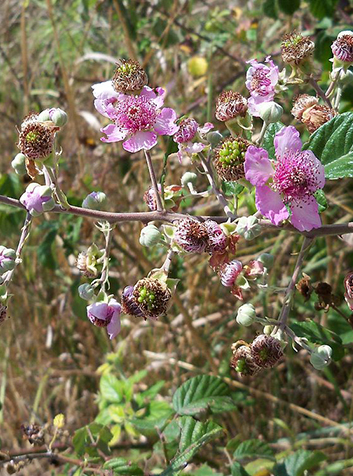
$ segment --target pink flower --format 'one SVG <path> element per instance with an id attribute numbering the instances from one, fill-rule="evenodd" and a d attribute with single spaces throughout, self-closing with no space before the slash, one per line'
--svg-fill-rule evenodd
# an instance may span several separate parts
<path id="1" fill-rule="evenodd" d="M 321 226 L 317 202 L 313 195 L 319 189 L 323 188 L 325 183 L 324 167 L 311 151 L 307 150 L 301 151 L 302 143 L 298 132 L 292 125 L 281 129 L 276 135 L 274 141 L 277 162 L 273 163 L 269 160 L 268 153 L 263 149 L 252 146 L 248 148 L 245 157 L 245 178 L 256 187 L 256 205 L 259 211 L 273 223 L 278 226 L 283 220 L 290 218 L 294 227 L 301 231 L 308 231 Z M 290 207 L 291 217 L 287 208 Z"/>
<path id="2" fill-rule="evenodd" d="M 225 264 L 220 271 L 219 275 L 220 275 L 222 285 L 228 287 L 233 287 L 235 284 L 238 277 L 242 270 L 242 264 L 239 260 L 233 260 L 228 263 Z"/>
<path id="3" fill-rule="evenodd" d="M 279 72 L 278 68 L 268 56 L 265 60 L 268 65 L 261 63 L 254 59 L 247 62 L 251 64 L 251 66 L 247 72 L 246 79 L 246 86 L 252 96 L 248 100 L 249 112 L 254 116 L 259 117 L 259 113 L 257 109 L 257 106 L 262 103 L 272 101 L 275 95 L 275 87 L 279 78 Z"/>
<path id="4" fill-rule="evenodd" d="M 165 91 L 161 88 L 157 88 L 155 93 L 149 86 L 144 86 L 140 94 L 135 96 L 116 92 L 113 87 L 111 81 L 107 81 L 92 86 L 95 99 L 94 104 L 99 113 L 113 121 L 113 122 L 100 130 L 108 136 L 100 139 L 104 142 L 116 142 L 123 141 L 123 148 L 132 154 L 141 150 L 149 150 L 157 144 L 157 139 L 158 135 L 174 135 L 179 129 L 175 122 L 177 116 L 174 110 L 170 108 L 162 108 L 164 101 Z"/>
<path id="5" fill-rule="evenodd" d="M 215 126 L 211 123 L 205 123 L 203 127 L 200 127 L 196 120 L 192 118 L 186 118 L 181 120 L 179 125 L 179 129 L 173 137 L 174 141 L 178 143 L 178 157 L 180 162 L 185 155 L 189 154 L 198 153 L 202 151 L 206 146 L 206 144 L 199 142 L 192 142 L 198 133 L 201 137 L 205 134 L 211 130 Z"/>
<path id="6" fill-rule="evenodd" d="M 96 302 L 88 306 L 87 307 L 87 316 L 91 322 L 93 324 L 98 327 L 106 327 L 110 339 L 115 338 L 119 333 L 121 329 L 120 317 L 121 311 L 121 305 L 114 299 L 110 299 L 108 304 L 104 301 Z"/>

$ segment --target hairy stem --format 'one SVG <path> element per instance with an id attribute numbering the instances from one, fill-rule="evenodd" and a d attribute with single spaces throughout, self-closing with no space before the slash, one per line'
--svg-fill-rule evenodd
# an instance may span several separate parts
<path id="1" fill-rule="evenodd" d="M 333 108 L 332 104 L 330 100 L 322 89 L 314 78 L 310 78 L 309 80 L 309 84 L 314 88 L 317 93 L 323 100 L 331 109 Z"/>

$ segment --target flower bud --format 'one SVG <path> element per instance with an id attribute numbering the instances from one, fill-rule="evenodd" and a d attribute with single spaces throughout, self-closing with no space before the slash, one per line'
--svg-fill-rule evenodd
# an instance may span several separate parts
<path id="1" fill-rule="evenodd" d="M 65 426 L 65 418 L 64 414 L 60 413 L 61 414 L 58 414 L 54 417 L 53 424 L 56 428 L 61 429 Z"/>
<path id="2" fill-rule="evenodd" d="M 15 268 L 16 264 L 16 251 L 12 249 L 4 247 L 5 246 L 0 246 L 0 275 Z"/>
<path id="3" fill-rule="evenodd" d="M 255 320 L 256 316 L 256 312 L 254 307 L 252 304 L 248 303 L 239 307 L 236 318 L 237 323 L 246 327 L 250 326 Z"/>
<path id="4" fill-rule="evenodd" d="M 197 174 L 190 172 L 185 172 L 181 178 L 181 183 L 183 186 L 187 186 L 190 182 L 193 185 L 195 185 L 197 180 Z"/>
<path id="5" fill-rule="evenodd" d="M 18 153 L 14 158 L 11 163 L 12 166 L 16 173 L 17 174 L 21 176 L 26 174 L 27 172 L 26 166 L 25 164 L 26 158 L 24 154 L 20 153 Z"/>
<path id="6" fill-rule="evenodd" d="M 273 265 L 274 261 L 274 257 L 272 254 L 268 253 L 263 253 L 256 259 L 259 261 L 266 267 L 264 268 L 270 269 Z"/>
<path id="7" fill-rule="evenodd" d="M 78 287 L 78 291 L 80 298 L 81 298 L 88 301 L 92 299 L 94 295 L 94 289 L 90 284 L 84 283 L 86 284 L 83 284 Z"/>
<path id="8" fill-rule="evenodd" d="M 269 101 L 271 102 L 264 102 L 258 105 L 257 108 L 259 113 L 259 117 L 265 122 L 268 124 L 270 123 L 274 123 L 279 121 L 283 113 L 283 107 L 273 101 Z"/>
<path id="9" fill-rule="evenodd" d="M 155 245 L 160 242 L 161 236 L 161 234 L 159 230 L 155 225 L 149 224 L 141 230 L 139 241 L 141 245 L 147 247 L 151 247 Z"/>
<path id="10" fill-rule="evenodd" d="M 261 226 L 258 221 L 258 219 L 254 216 L 250 216 L 248 217 L 241 217 L 238 222 L 236 230 L 237 233 L 242 236 L 247 240 L 252 240 L 261 234 Z"/>
<path id="11" fill-rule="evenodd" d="M 94 210 L 99 210 L 101 207 L 106 201 L 106 197 L 105 193 L 101 192 L 92 192 L 83 200 L 82 204 L 82 207 Z"/>
<path id="12" fill-rule="evenodd" d="M 329 365 L 331 361 L 332 351 L 331 347 L 327 345 L 323 345 L 314 349 L 311 355 L 310 360 L 310 361 L 314 368 L 318 370 L 322 370 L 327 366 Z"/>
<path id="13" fill-rule="evenodd" d="M 208 133 L 206 137 L 207 140 L 210 144 L 213 150 L 224 138 L 222 134 L 220 132 L 216 131 L 212 131 Z"/>
<path id="14" fill-rule="evenodd" d="M 37 183 L 30 183 L 27 188 L 25 193 L 21 196 L 19 200 L 25 207 L 32 216 L 38 216 L 42 213 L 54 209 L 55 203 L 52 197 L 52 189 L 47 186 L 42 186 Z"/>
<path id="15" fill-rule="evenodd" d="M 49 110 L 49 115 L 52 121 L 56 126 L 61 127 L 62 127 L 67 123 L 68 117 L 66 112 L 59 108 L 53 108 Z"/>
<path id="16" fill-rule="evenodd" d="M 352 84 L 353 84 L 353 73 L 351 70 L 347 69 L 346 71 L 342 70 L 340 73 L 340 77 L 339 82 L 340 80 L 340 85 L 344 86 L 348 86 Z"/>

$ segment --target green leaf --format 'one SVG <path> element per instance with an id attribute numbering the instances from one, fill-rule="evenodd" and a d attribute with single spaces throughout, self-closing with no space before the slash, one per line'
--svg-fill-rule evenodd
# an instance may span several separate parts
<path id="1" fill-rule="evenodd" d="M 335 333 L 325 328 L 319 324 L 314 321 L 306 321 L 304 322 L 298 322 L 291 324 L 291 328 L 297 336 L 307 338 L 311 343 L 318 344 L 325 344 L 331 347 L 333 352 L 332 357 L 334 361 L 340 360 L 344 354 L 344 350 L 341 338 Z"/>
<path id="2" fill-rule="evenodd" d="M 277 132 L 278 132 L 285 126 L 280 122 L 276 122 L 278 123 L 271 123 L 268 127 L 265 133 L 263 141 L 261 145 L 261 147 L 265 149 L 268 153 L 270 158 L 272 159 L 276 159 L 275 153 L 274 142 L 274 138 Z"/>
<path id="3" fill-rule="evenodd" d="M 235 451 L 233 455 L 235 459 L 239 459 L 241 460 L 249 458 L 267 458 L 273 460 L 274 458 L 274 453 L 272 449 L 264 442 L 257 439 L 252 439 L 245 441 L 240 444 Z"/>
<path id="4" fill-rule="evenodd" d="M 330 17 L 334 14 L 337 1 L 338 0 L 309 0 L 310 11 L 316 18 L 321 19 L 325 17 Z"/>
<path id="5" fill-rule="evenodd" d="M 117 379 L 114 375 L 108 373 L 102 376 L 100 382 L 100 391 L 103 398 L 111 402 L 121 402 L 123 398 L 123 392 L 124 384 Z"/>
<path id="6" fill-rule="evenodd" d="M 286 14 L 289 15 L 293 15 L 297 9 L 298 10 L 300 7 L 300 0 L 278 0 L 278 5 L 280 10 Z"/>
<path id="7" fill-rule="evenodd" d="M 144 410 L 144 415 L 140 418 L 135 418 L 129 419 L 130 423 L 141 433 L 148 432 L 146 433 L 155 432 L 157 428 L 162 428 L 166 423 L 169 418 L 173 415 L 173 411 L 167 402 L 163 401 L 152 401 Z"/>
<path id="8" fill-rule="evenodd" d="M 74 449 L 77 455 L 77 456 L 81 457 L 84 455 L 85 449 L 85 445 L 86 441 L 87 431 L 86 426 L 75 431 L 72 442 L 73 442 Z"/>
<path id="9" fill-rule="evenodd" d="M 109 469 L 113 470 L 114 474 L 119 475 L 142 476 L 144 473 L 142 469 L 136 464 L 130 462 L 124 458 L 114 458 L 105 462 L 102 469 Z"/>
<path id="10" fill-rule="evenodd" d="M 309 141 L 304 148 L 312 151 L 320 160 L 325 167 L 325 175 L 327 179 L 337 179 L 347 177 L 353 177 L 353 112 L 347 112 L 335 117 L 321 127 L 311 136 Z"/>
<path id="11" fill-rule="evenodd" d="M 172 460 L 170 465 L 162 472 L 160 476 L 166 476 L 181 471 L 199 450 L 204 445 L 213 439 L 219 436 L 223 431 L 222 427 L 213 422 L 209 421 L 204 423 L 196 420 L 194 418 L 185 416 L 180 418 L 177 422 L 181 430 L 179 446 L 179 452 L 176 457 Z"/>
<path id="12" fill-rule="evenodd" d="M 231 469 L 231 476 L 250 476 L 248 472 L 245 470 L 241 464 L 237 462 L 233 462 L 230 469 Z"/>
<path id="13" fill-rule="evenodd" d="M 228 196 L 237 196 L 241 194 L 244 189 L 244 186 L 236 182 L 230 181 L 222 181 L 222 191 Z"/>
<path id="14" fill-rule="evenodd" d="M 203 410 L 209 408 L 215 413 L 234 409 L 236 405 L 230 396 L 230 391 L 228 386 L 219 378 L 208 375 L 201 375 L 190 379 L 177 389 L 173 397 L 173 406 L 176 412 L 180 415 L 195 415 Z"/>
<path id="15" fill-rule="evenodd" d="M 283 463 L 276 466 L 275 471 L 275 476 L 303 476 L 304 472 L 316 466 L 323 461 L 327 459 L 324 453 L 317 451 L 299 450 L 292 454 L 285 459 Z"/>
<path id="16" fill-rule="evenodd" d="M 22 185 L 20 181 L 20 179 L 18 175 L 14 173 L 10 173 L 12 174 L 5 174 L 0 176 L 0 194 L 15 198 L 19 197 L 22 192 Z"/>

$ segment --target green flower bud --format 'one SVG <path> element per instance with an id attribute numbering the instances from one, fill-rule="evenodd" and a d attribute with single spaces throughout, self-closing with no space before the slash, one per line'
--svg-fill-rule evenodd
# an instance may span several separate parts
<path id="1" fill-rule="evenodd" d="M 246 327 L 250 326 L 254 321 L 256 317 L 256 313 L 255 309 L 253 305 L 249 303 L 248 303 L 239 307 L 236 318 L 237 323 Z"/>
<path id="2" fill-rule="evenodd" d="M 15 268 L 16 264 L 16 251 L 10 248 L 6 248 L 5 246 L 0 246 L 0 274 L 2 274 Z"/>
<path id="3" fill-rule="evenodd" d="M 83 200 L 82 205 L 82 207 L 94 210 L 99 210 L 106 201 L 106 195 L 102 192 L 92 192 Z"/>
<path id="4" fill-rule="evenodd" d="M 38 121 L 41 122 L 51 121 L 50 112 L 49 114 L 50 109 L 44 109 L 38 116 Z"/>
<path id="5" fill-rule="evenodd" d="M 156 226 L 152 225 L 148 225 L 142 229 L 141 232 L 140 236 L 139 241 L 142 246 L 149 247 L 153 246 L 161 241 L 161 234 L 159 230 Z"/>
<path id="6" fill-rule="evenodd" d="M 279 121 L 283 113 L 283 108 L 278 104 L 272 101 L 268 102 L 265 102 L 257 106 L 258 111 L 261 118 L 265 122 L 269 124 L 270 123 L 274 123 Z"/>
<path id="7" fill-rule="evenodd" d="M 17 174 L 21 176 L 26 174 L 27 170 L 26 169 L 25 162 L 26 158 L 24 154 L 20 153 L 16 155 L 12 161 L 11 164 L 16 173 Z"/>
<path id="8" fill-rule="evenodd" d="M 210 143 L 212 148 L 214 148 L 223 140 L 223 136 L 220 132 L 216 131 L 210 131 L 206 136 L 207 141 Z"/>
<path id="9" fill-rule="evenodd" d="M 260 235 L 261 231 L 261 226 L 258 221 L 258 219 L 254 216 L 250 216 L 248 217 L 241 217 L 238 222 L 236 230 L 237 233 L 242 236 L 247 240 L 251 240 L 255 238 Z"/>
<path id="10" fill-rule="evenodd" d="M 270 269 L 273 265 L 274 261 L 274 257 L 272 254 L 268 253 L 263 253 L 256 259 L 259 261 L 268 269 Z"/>
<path id="11" fill-rule="evenodd" d="M 311 355 L 310 360 L 310 361 L 314 368 L 318 370 L 322 370 L 327 366 L 329 365 L 331 361 L 332 351 L 331 347 L 327 345 L 323 345 L 314 349 Z"/>
<path id="12" fill-rule="evenodd" d="M 183 186 L 187 186 L 188 183 L 190 183 L 193 185 L 195 185 L 197 180 L 197 174 L 191 172 L 187 172 L 185 173 L 184 173 L 181 179 L 181 183 Z"/>
<path id="13" fill-rule="evenodd" d="M 80 298 L 81 298 L 88 301 L 92 299 L 94 295 L 94 289 L 91 285 L 86 283 L 87 284 L 83 284 L 78 287 L 78 291 Z"/>
<path id="14" fill-rule="evenodd" d="M 51 119 L 54 123 L 57 126 L 62 127 L 67 123 L 68 117 L 66 113 L 66 112 L 59 108 L 57 108 L 49 115 L 51 115 Z"/>

